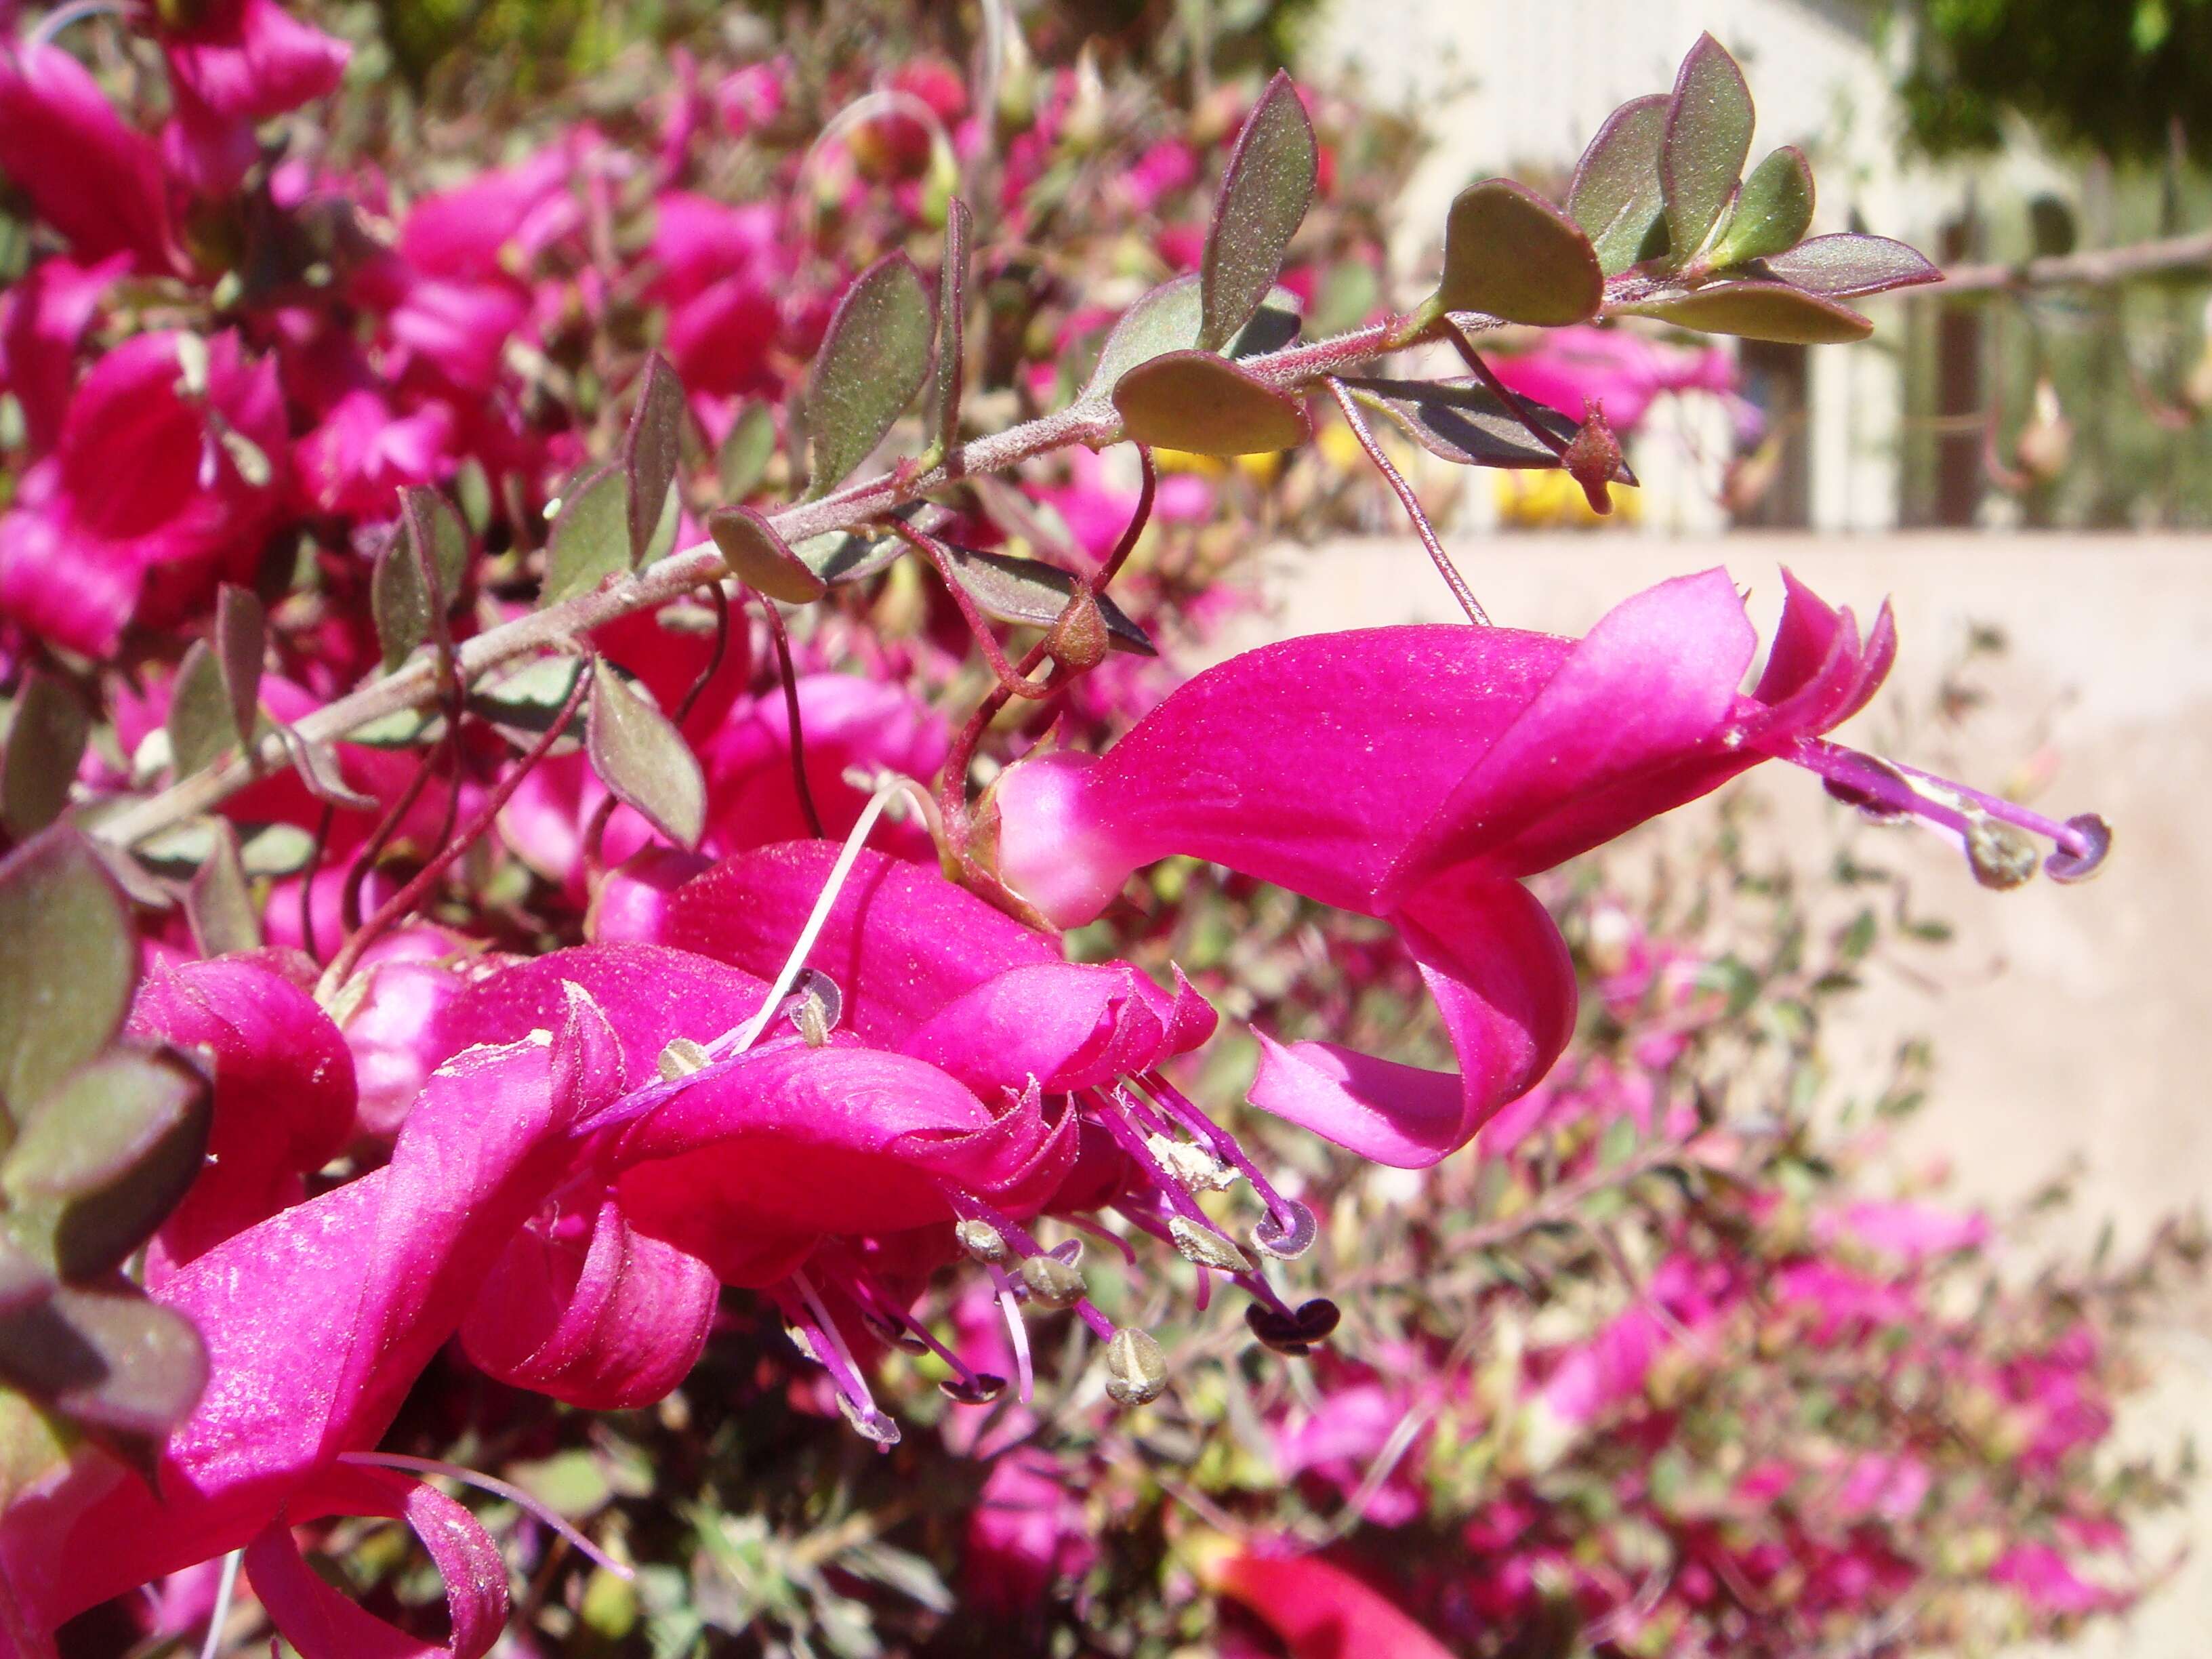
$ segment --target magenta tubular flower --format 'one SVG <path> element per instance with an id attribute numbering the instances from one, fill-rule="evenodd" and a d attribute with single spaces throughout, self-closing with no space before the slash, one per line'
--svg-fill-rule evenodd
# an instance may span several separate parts
<path id="1" fill-rule="evenodd" d="M 58 441 L 68 408 L 77 349 L 108 289 L 131 265 L 131 255 L 118 252 L 92 265 L 81 265 L 63 257 L 41 259 L 0 295 L 0 386 L 14 395 L 21 409 L 32 456 L 45 454 Z"/>
<path id="2" fill-rule="evenodd" d="M 167 62 L 175 118 L 166 137 L 172 166 L 201 195 L 214 196 L 236 190 L 258 157 L 255 124 L 286 112 L 336 90 L 351 52 L 348 45 L 295 18 L 272 0 L 213 0 L 213 3 L 173 9 L 197 14 L 172 25 L 166 8 L 156 27 Z"/>
<path id="3" fill-rule="evenodd" d="M 1180 689 L 1101 757 L 1058 753 L 1012 767 L 995 788 L 1000 876 L 1054 923 L 1072 927 L 1100 914 L 1136 867 L 1172 853 L 1195 855 L 1398 926 L 1435 996 L 1462 1069 L 1454 1079 L 1318 1043 L 1265 1046 L 1253 1102 L 1379 1162 L 1423 1167 L 1465 1144 L 1496 1109 L 1538 1082 L 1571 1033 L 1576 981 L 1558 928 L 1520 881 L 1713 788 L 1763 759 L 1786 759 L 1818 773 L 1844 799 L 1885 815 L 1912 815 L 1960 840 L 1985 883 L 2009 885 L 2033 871 L 2033 833 L 2057 843 L 2045 866 L 2056 879 L 2078 879 L 2095 869 L 2110 836 L 2092 817 L 2057 824 L 2009 803 L 1827 743 L 1820 736 L 1864 705 L 1887 672 L 1895 642 L 1887 607 L 1863 641 L 1850 612 L 1833 611 L 1792 579 L 1774 647 L 1753 692 L 1739 692 L 1757 641 L 1725 571 L 1667 581 L 1619 605 L 1580 641 L 1500 628 L 1401 627 L 1298 639 L 1236 657 Z"/>
<path id="4" fill-rule="evenodd" d="M 453 1058 L 430 1080 L 386 1166 L 231 1236 L 169 1276 L 152 1294 L 196 1323 L 209 1349 L 210 1382 L 192 1415 L 161 1448 L 151 1486 L 103 1456 L 82 1456 L 58 1487 L 20 1498 L 0 1519 L 0 1560 L 16 1594 L 49 1627 L 105 1599 L 237 1547 L 248 1548 L 248 1572 L 283 1633 L 308 1659 L 352 1659 L 363 1653 L 432 1652 L 310 1589 L 289 1528 L 331 1515 L 405 1515 L 447 1570 L 458 1659 L 484 1653 L 503 1622 L 506 1585 L 496 1553 L 459 1506 L 345 1460 L 374 1447 L 422 1368 L 458 1328 L 507 1241 L 569 1172 L 576 1120 L 618 1096 L 622 1060 L 605 1017 L 580 991 L 568 991 L 556 1024 L 501 1048 L 477 1047 Z"/>
<path id="5" fill-rule="evenodd" d="M 87 265 L 124 252 L 140 273 L 179 275 L 185 266 L 177 244 L 162 158 L 155 143 L 122 121 L 83 65 L 55 46 L 15 42 L 0 46 L 0 170 L 29 197 L 35 214 L 68 239 L 76 260 Z"/>
<path id="6" fill-rule="evenodd" d="M 1392 1659 L 1448 1659 L 1449 1649 L 1381 1594 L 1342 1569 L 1317 1556 L 1269 1555 L 1239 1550 L 1211 1565 L 1205 1575 L 1211 1589 L 1244 1605 L 1280 1638 L 1291 1659 L 1353 1659 L 1358 1656 Z"/>

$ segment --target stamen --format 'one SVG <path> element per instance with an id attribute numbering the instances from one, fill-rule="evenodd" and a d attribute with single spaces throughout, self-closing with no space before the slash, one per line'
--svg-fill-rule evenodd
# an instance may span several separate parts
<path id="1" fill-rule="evenodd" d="M 1968 862 L 1978 884 L 1996 890 L 2009 890 L 2033 878 L 2039 856 L 2035 844 L 2025 833 L 2014 827 L 1978 814 L 1971 818 L 1966 838 Z"/>
<path id="2" fill-rule="evenodd" d="M 985 1265 L 996 1289 L 997 1297 L 1006 1322 L 1016 1362 L 1018 1396 L 1025 1406 L 1034 1398 L 1034 1371 L 1025 1327 L 1013 1283 L 1003 1267 L 994 1262 Z"/>
<path id="3" fill-rule="evenodd" d="M 1183 1216 L 1176 1214 L 1168 1222 L 1170 1237 L 1176 1249 L 1188 1260 L 1201 1267 L 1229 1273 L 1252 1272 L 1252 1261 L 1231 1241 L 1209 1227 L 1200 1227 Z"/>
<path id="4" fill-rule="evenodd" d="M 1020 1276 L 1032 1299 L 1042 1307 L 1057 1311 L 1072 1308 L 1086 1297 L 1086 1285 L 1079 1270 L 1053 1255 L 1031 1255 L 1021 1263 Z"/>
<path id="5" fill-rule="evenodd" d="M 528 1492 L 507 1481 L 445 1462 L 385 1452 L 357 1451 L 339 1454 L 337 1461 L 358 1465 L 386 1467 L 418 1474 L 441 1475 L 480 1489 L 517 1505 L 568 1540 L 569 1544 L 599 1566 L 626 1582 L 634 1578 L 634 1569 L 613 1559 L 587 1536 Z"/>
<path id="6" fill-rule="evenodd" d="M 207 1631 L 200 1652 L 200 1659 L 216 1659 L 223 1645 L 224 1631 L 228 1620 L 244 1552 L 242 1548 L 229 1553 L 224 1559 Z"/>
<path id="7" fill-rule="evenodd" d="M 671 1082 L 697 1073 L 711 1063 L 710 1057 L 702 1045 L 690 1039 L 678 1036 L 668 1042 L 657 1057 L 657 1068 L 661 1078 Z"/>
<path id="8" fill-rule="evenodd" d="M 1243 1175 L 1267 1208 L 1268 1217 L 1253 1229 L 1250 1237 L 1255 1246 L 1264 1253 L 1282 1259 L 1296 1258 L 1310 1248 L 1317 1236 L 1317 1223 L 1308 1207 L 1282 1194 L 1244 1152 L 1237 1140 L 1155 1070 L 1136 1080 L 1160 1107 L 1212 1148 L 1215 1155 Z"/>
<path id="9" fill-rule="evenodd" d="M 1105 1358 L 1108 1378 L 1104 1389 L 1110 1400 L 1124 1407 L 1141 1406 L 1158 1398 L 1166 1387 L 1167 1368 L 1164 1354 L 1156 1340 L 1139 1328 L 1125 1327 L 1117 1330 L 1108 1344 Z"/>
<path id="10" fill-rule="evenodd" d="M 1006 1261 L 1009 1253 L 1004 1237 L 987 1221 L 971 1218 L 959 1222 L 955 1230 L 956 1239 L 970 1256 L 981 1262 L 997 1263 Z"/>
<path id="11" fill-rule="evenodd" d="M 789 1279 L 802 1297 L 813 1321 L 807 1332 L 813 1355 L 829 1371 L 836 1388 L 841 1409 L 859 1433 L 886 1449 L 899 1443 L 901 1436 L 897 1423 L 878 1409 L 860 1367 L 805 1269 L 794 1270 Z"/>

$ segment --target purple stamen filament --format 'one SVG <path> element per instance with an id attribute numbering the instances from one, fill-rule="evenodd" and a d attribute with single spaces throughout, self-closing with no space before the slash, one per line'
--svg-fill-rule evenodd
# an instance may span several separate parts
<path id="1" fill-rule="evenodd" d="M 608 1555 L 587 1536 L 526 1490 L 499 1479 L 439 1460 L 380 1452 L 355 1451 L 339 1454 L 338 1462 L 366 1466 L 381 1466 L 418 1474 L 442 1475 L 480 1489 L 519 1506 L 564 1539 L 594 1564 L 625 1581 L 634 1578 L 634 1570 Z"/>
<path id="2" fill-rule="evenodd" d="M 2076 858 L 2090 856 L 2094 849 L 2089 839 L 2077 830 L 2009 802 L 1916 769 L 1867 757 L 1846 747 L 1821 739 L 1802 739 L 1787 752 L 1786 757 L 1886 810 L 1918 817 L 1962 834 L 1971 828 L 1974 814 L 1986 815 L 2042 836 Z"/>

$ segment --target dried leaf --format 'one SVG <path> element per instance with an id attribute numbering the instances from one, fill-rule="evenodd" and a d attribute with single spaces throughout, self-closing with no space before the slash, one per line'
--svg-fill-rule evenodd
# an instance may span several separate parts
<path id="1" fill-rule="evenodd" d="M 720 495 L 728 501 L 739 501 L 758 489 L 775 452 L 776 433 L 774 413 L 764 403 L 749 404 L 732 426 L 717 458 L 717 477 Z"/>
<path id="2" fill-rule="evenodd" d="M 1271 453 L 1295 447 L 1310 436 L 1310 425 L 1298 400 L 1270 387 L 1228 361 L 1201 351 L 1185 350 L 1152 358 L 1123 375 L 1115 387 L 1113 401 L 1130 439 L 1156 447 L 1217 457 Z"/>
<path id="3" fill-rule="evenodd" d="M 228 821 L 217 821 L 213 848 L 188 885 L 184 908 L 195 946 L 204 957 L 259 949 L 264 943 L 260 919 L 243 866 L 237 835 Z"/>
<path id="4" fill-rule="evenodd" d="M 541 605 L 555 605 L 595 590 L 609 577 L 630 567 L 630 551 L 628 477 L 623 465 L 610 464 L 579 474 L 564 495 L 550 534 Z"/>
<path id="5" fill-rule="evenodd" d="M 679 470 L 686 411 L 684 392 L 675 372 L 658 352 L 649 354 L 640 378 L 635 404 L 626 434 L 623 450 L 629 538 L 629 563 L 634 568 L 644 562 Z"/>
<path id="6" fill-rule="evenodd" d="M 642 695 L 603 664 L 594 676 L 588 702 L 586 749 L 593 769 L 617 798 L 636 811 L 667 838 L 685 848 L 696 848 L 703 832 L 706 807 L 705 783 L 697 760 L 678 729 Z"/>
<path id="7" fill-rule="evenodd" d="M 108 1046 L 121 1026 L 138 975 L 137 951 L 125 899 L 82 835 L 58 826 L 24 844 L 0 865 L 0 1103 L 20 1114 L 48 1094 L 64 1077 Z"/>
<path id="8" fill-rule="evenodd" d="M 1559 454 L 1531 433 L 1523 415 L 1567 443 L 1578 433 L 1577 422 L 1538 402 L 1516 396 L 1517 414 L 1486 386 L 1469 377 L 1430 381 L 1346 377 L 1342 383 L 1360 403 L 1384 415 L 1429 453 L 1457 465 L 1518 470 L 1558 468 Z M 1635 479 L 1624 465 L 1614 474 L 1615 482 L 1633 486 Z"/>
<path id="9" fill-rule="evenodd" d="M 1873 331 L 1870 320 L 1841 303 L 1778 282 L 1747 280 L 1716 283 L 1698 289 L 1660 295 L 1620 307 L 1621 311 L 1654 317 L 1687 329 L 1790 343 L 1841 343 L 1863 339 Z"/>
<path id="10" fill-rule="evenodd" d="M 1068 572 L 1039 560 L 948 547 L 950 566 L 957 580 L 984 613 L 998 621 L 1048 629 L 1057 622 L 1079 588 Z M 1157 656 L 1157 648 L 1141 629 L 1107 596 L 1100 595 L 1095 599 L 1112 648 L 1143 656 Z"/>
<path id="11" fill-rule="evenodd" d="M 1211 351 L 1226 343 L 1251 318 L 1274 284 L 1289 244 L 1309 209 L 1317 177 L 1318 146 L 1312 126 L 1290 77 L 1279 70 L 1247 118 L 1232 149 L 1207 236 L 1201 267 L 1201 323 L 1195 346 Z"/>
<path id="12" fill-rule="evenodd" d="M 1713 252 L 1714 264 L 1726 267 L 1778 254 L 1797 245 L 1813 220 L 1815 191 L 1811 168 L 1802 151 L 1791 145 L 1772 151 L 1745 179 L 1731 216 Z"/>
<path id="13" fill-rule="evenodd" d="M 258 690 L 265 649 L 266 620 L 264 606 L 253 592 L 227 582 L 220 586 L 212 637 L 216 661 L 232 713 L 234 729 L 241 743 L 252 742 L 258 720 Z"/>
<path id="14" fill-rule="evenodd" d="M 1661 170 L 1671 255 L 1678 264 L 1692 258 L 1702 248 L 1738 185 L 1752 137 L 1755 114 L 1748 88 L 1735 60 L 1710 33 L 1702 35 L 1683 62 L 1674 88 L 1661 154 Z"/>
<path id="15" fill-rule="evenodd" d="M 1839 298 L 1875 293 L 1942 280 L 1941 271 L 1916 250 L 1901 242 L 1879 236 L 1841 234 L 1812 239 L 1765 260 L 1765 269 L 1775 277 L 1814 294 Z"/>
<path id="16" fill-rule="evenodd" d="M 1614 111 L 1587 147 L 1577 165 L 1567 200 L 1567 211 L 1589 237 L 1605 275 L 1611 276 L 1667 251 L 1664 199 L 1660 173 L 1660 157 L 1673 99 L 1664 94 L 1630 100 Z"/>
<path id="17" fill-rule="evenodd" d="M 238 733 L 217 656 L 205 641 L 196 641 L 186 650 L 174 680 L 165 727 L 169 740 L 174 775 L 181 779 L 204 769 L 238 742 Z"/>
<path id="18" fill-rule="evenodd" d="M 949 204 L 937 307 L 938 333 L 933 374 L 928 406 L 928 428 L 941 452 L 949 453 L 957 442 L 963 383 L 964 324 L 972 216 L 966 204 L 955 196 Z"/>
<path id="19" fill-rule="evenodd" d="M 929 301 L 921 278 L 909 259 L 901 252 L 878 261 L 852 283 L 835 312 L 809 375 L 805 404 L 813 447 L 808 498 L 823 496 L 852 474 L 876 448 L 919 389 L 929 372 L 933 329 Z"/>
<path id="20" fill-rule="evenodd" d="M 761 514 L 743 507 L 724 507 L 708 514 L 705 526 L 730 570 L 745 585 L 775 599 L 799 605 L 819 599 L 827 590 L 826 580 L 797 556 Z"/>
<path id="21" fill-rule="evenodd" d="M 1547 326 L 1565 325 L 1593 317 L 1604 298 L 1604 276 L 1591 243 L 1574 221 L 1534 191 L 1510 179 L 1491 179 L 1471 185 L 1456 197 L 1449 213 L 1445 238 L 1444 268 L 1437 295 L 1445 311 L 1476 311 L 1507 322 Z"/>
<path id="22" fill-rule="evenodd" d="M 92 729 L 89 714 L 74 691 L 64 684 L 34 670 L 26 673 L 18 695 L 3 760 L 0 758 L 0 826 L 12 840 L 25 840 L 57 819 L 69 805 L 70 787 Z"/>
<path id="23" fill-rule="evenodd" d="M 143 1244 L 181 1200 L 204 1161 L 211 1113 L 210 1081 L 200 1070 L 175 1051 L 120 1048 L 77 1068 L 29 1113 L 0 1168 L 13 1238 L 64 1279 L 83 1280 L 112 1272 Z"/>

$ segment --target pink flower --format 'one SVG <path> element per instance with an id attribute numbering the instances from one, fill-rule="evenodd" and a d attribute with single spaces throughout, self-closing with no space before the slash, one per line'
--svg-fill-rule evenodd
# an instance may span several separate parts
<path id="1" fill-rule="evenodd" d="M 175 117 L 170 149 L 172 162 L 203 194 L 212 195 L 235 189 L 257 157 L 254 124 L 299 107 L 336 89 L 350 56 L 349 46 L 293 17 L 273 0 L 211 0 L 174 27 L 170 21 L 190 6 L 156 12 L 157 29 L 169 67 Z"/>
<path id="2" fill-rule="evenodd" d="M 1872 696 L 1894 652 L 1887 609 L 1863 644 L 1850 612 L 1834 611 L 1793 580 L 1776 643 L 1753 692 L 1738 692 L 1756 641 L 1727 574 L 1717 570 L 1664 583 L 1617 606 L 1581 641 L 1491 627 L 1403 627 L 1298 639 L 1246 653 L 1201 675 L 1172 695 L 1103 757 L 1058 753 L 1011 768 L 995 788 L 1000 877 L 1053 922 L 1069 927 L 1098 915 L 1136 867 L 1175 852 L 1215 860 L 1330 904 L 1393 921 L 1419 961 L 1462 1065 L 1455 1079 L 1309 1042 L 1286 1048 L 1267 1039 L 1252 1100 L 1370 1158 L 1425 1166 L 1464 1144 L 1498 1108 L 1537 1082 L 1566 1042 L 1577 1003 L 1572 969 L 1556 926 L 1520 882 L 1773 757 L 1807 766 L 1856 803 L 1918 817 L 1965 840 L 1983 870 L 1993 843 L 2017 865 L 2023 827 L 2059 843 L 2046 868 L 2075 879 L 2100 858 L 2106 832 L 2094 819 L 2057 825 L 2020 808 L 1819 740 Z"/>
<path id="3" fill-rule="evenodd" d="M 2063 1555 L 2048 1544 L 2021 1543 L 2010 1547 L 1990 1570 L 1990 1582 L 2013 1589 L 2034 1610 L 2042 1613 L 2079 1614 L 2126 1606 L 2128 1598 L 2091 1583 L 2076 1574 Z"/>
<path id="4" fill-rule="evenodd" d="M 391 517 L 402 487 L 441 482 L 454 468 L 455 421 L 451 409 L 442 403 L 428 402 L 405 416 L 397 415 L 390 401 L 380 391 L 365 386 L 344 394 L 293 450 L 302 492 L 323 512 L 374 521 Z"/>
<path id="5" fill-rule="evenodd" d="M 1734 405 L 1737 378 L 1733 356 L 1723 347 L 1686 348 L 1664 345 L 1628 330 L 1580 325 L 1546 331 L 1534 350 L 1497 356 L 1492 364 L 1500 380 L 1515 392 L 1579 418 L 1588 404 L 1601 404 L 1610 426 L 1625 434 L 1639 428 L 1659 396 L 1699 390 L 1729 398 Z"/>
<path id="6" fill-rule="evenodd" d="M 134 270 L 149 274 L 175 275 L 184 269 L 169 210 L 168 188 L 159 150 L 150 140 L 122 122 L 89 74 L 76 59 L 52 46 L 0 46 L 0 169 L 29 198 L 36 215 L 67 237 L 78 263 L 89 265 L 119 252 L 130 255 Z"/>
<path id="7" fill-rule="evenodd" d="M 59 257 L 39 261 L 0 296 L 0 386 L 13 394 L 22 410 L 32 454 L 43 454 L 58 441 L 70 397 L 77 347 L 108 289 L 131 265 L 131 255 L 118 252 L 88 267 Z"/>
<path id="8" fill-rule="evenodd" d="M 284 413 L 272 362 L 247 362 L 235 336 L 225 333 L 205 343 L 208 381 L 204 395 L 184 386 L 176 334 L 143 334 L 109 351 L 84 379 L 70 405 L 55 452 L 25 473 L 16 510 L 0 519 L 0 612 L 65 647 L 98 657 L 112 653 L 127 623 L 170 625 L 193 611 L 221 577 L 248 581 L 283 505 Z"/>
<path id="9" fill-rule="evenodd" d="M 1237 1552 L 1213 1564 L 1206 1575 L 1211 1589 L 1244 1605 L 1281 1638 L 1291 1659 L 1443 1659 L 1450 1658 L 1442 1644 L 1383 1596 L 1343 1570 L 1318 1557 L 1268 1556 Z"/>

